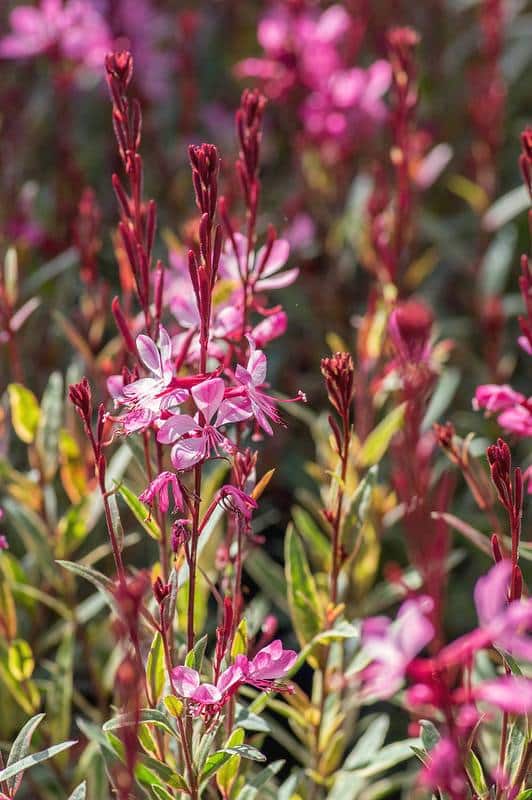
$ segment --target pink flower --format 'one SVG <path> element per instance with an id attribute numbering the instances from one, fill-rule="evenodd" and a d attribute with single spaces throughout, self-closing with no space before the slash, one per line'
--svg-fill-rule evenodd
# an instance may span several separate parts
<path id="1" fill-rule="evenodd" d="M 518 600 L 508 603 L 508 592 L 512 570 L 512 563 L 508 560 L 503 560 L 490 569 L 488 573 L 477 581 L 474 593 L 475 603 L 481 629 L 487 634 L 496 646 L 517 657 L 532 661 L 532 638 L 526 635 L 526 630 L 532 630 L 532 599 L 527 598 Z"/>
<path id="2" fill-rule="evenodd" d="M 515 391 L 508 385 L 486 384 L 478 387 L 473 402 L 473 407 L 476 411 L 482 408 L 488 413 L 498 413 L 497 422 L 506 430 L 522 437 L 532 436 L 532 398 L 528 399 L 520 393 Z"/>
<path id="3" fill-rule="evenodd" d="M 513 714 L 527 714 L 532 712 L 532 680 L 525 677 L 509 676 L 505 675 L 492 680 L 482 682 L 473 688 L 474 698 L 495 706 L 506 712 Z"/>
<path id="4" fill-rule="evenodd" d="M 432 611 L 432 601 L 427 596 L 405 600 L 393 622 L 388 617 L 378 617 L 365 620 L 362 629 L 362 649 L 371 661 L 370 665 L 363 670 L 361 677 L 364 685 L 363 692 L 365 696 L 374 696 L 384 699 L 392 696 L 400 687 L 404 679 L 407 668 L 416 656 L 433 638 L 434 630 L 426 615 Z"/>
<path id="5" fill-rule="evenodd" d="M 505 410 L 525 401 L 525 396 L 515 391 L 508 385 L 487 384 L 477 387 L 473 404 L 475 410 L 483 408 L 490 412 L 495 412 Z"/>
<path id="6" fill-rule="evenodd" d="M 263 351 L 256 349 L 254 341 L 248 336 L 250 348 L 249 358 L 245 368 L 238 364 L 235 371 L 236 387 L 228 391 L 220 412 L 225 420 L 229 422 L 236 422 L 254 416 L 260 427 L 267 433 L 272 435 L 273 431 L 268 419 L 272 420 L 276 423 L 280 423 L 281 419 L 277 410 L 274 400 L 259 388 L 265 382 L 267 370 L 267 358 Z"/>
<path id="7" fill-rule="evenodd" d="M 433 790 L 438 789 L 448 793 L 453 800 L 462 800 L 466 796 L 467 786 L 463 767 L 458 749 L 455 743 L 447 738 L 442 738 L 430 752 L 429 762 L 421 771 L 419 780 L 421 785 Z"/>
<path id="8" fill-rule="evenodd" d="M 11 33 L 7 34 L 0 42 L 0 57 L 16 59 L 34 57 L 57 49 L 61 57 L 94 71 L 102 70 L 105 56 L 111 47 L 111 40 L 106 23 L 94 4 L 85 0 L 68 0 L 63 4 L 62 0 L 42 0 L 39 7 L 24 5 L 16 7 L 10 14 Z"/>
<path id="9" fill-rule="evenodd" d="M 237 487 L 230 485 L 224 485 L 219 492 L 220 501 L 225 508 L 239 515 L 249 522 L 251 519 L 253 511 L 257 508 L 257 504 L 255 500 Z"/>
<path id="10" fill-rule="evenodd" d="M 170 488 L 173 496 L 175 510 L 183 508 L 183 496 L 177 475 L 168 471 L 163 471 L 153 480 L 139 497 L 140 501 L 150 506 L 152 506 L 156 497 L 157 497 L 160 510 L 164 513 L 168 511 L 170 503 Z"/>
<path id="11" fill-rule="evenodd" d="M 225 390 L 224 381 L 219 378 L 212 378 L 199 383 L 190 390 L 199 413 L 195 418 L 187 414 L 174 414 L 162 423 L 157 436 L 159 442 L 167 444 L 175 443 L 171 452 L 172 463 L 177 470 L 187 470 L 208 458 L 213 450 L 218 456 L 220 448 L 231 453 L 234 449 L 233 443 L 219 431 L 218 427 L 229 421 L 221 407 Z M 213 424 L 213 417 L 218 411 L 217 418 Z"/>
<path id="12" fill-rule="evenodd" d="M 136 342 L 139 358 L 151 375 L 124 385 L 115 375 L 108 382 L 108 388 L 113 396 L 116 404 L 128 406 L 130 411 L 118 419 L 128 434 L 145 428 L 151 424 L 160 416 L 161 412 L 175 410 L 176 406 L 188 398 L 187 387 L 193 385 L 195 381 L 202 380 L 202 376 L 185 379 L 175 379 L 171 356 L 172 350 L 170 337 L 165 329 L 161 326 L 157 345 L 147 335 L 138 335 Z"/>
<path id="13" fill-rule="evenodd" d="M 179 695 L 191 701 L 192 713 L 211 716 L 219 711 L 234 694 L 242 684 L 247 683 L 263 690 L 280 690 L 284 688 L 276 682 L 285 676 L 297 660 L 297 654 L 290 650 L 284 650 L 280 640 L 276 640 L 268 646 L 259 651 L 251 661 L 244 655 L 238 655 L 234 663 L 222 672 L 215 684 L 202 682 L 199 674 L 196 670 L 183 666 L 172 669 L 172 679 L 174 687 Z"/>
<path id="14" fill-rule="evenodd" d="M 281 641 L 277 639 L 270 644 L 259 651 L 252 660 L 248 662 L 247 670 L 245 670 L 246 678 L 246 682 L 251 684 L 259 688 L 271 688 L 271 682 L 285 677 L 297 660 L 297 652 L 290 650 L 284 650 Z"/>
<path id="15" fill-rule="evenodd" d="M 262 348 L 271 341 L 283 335 L 287 328 L 287 314 L 282 310 L 278 310 L 273 313 L 268 315 L 259 323 L 254 327 L 251 333 L 251 337 L 254 341 L 257 347 Z"/>

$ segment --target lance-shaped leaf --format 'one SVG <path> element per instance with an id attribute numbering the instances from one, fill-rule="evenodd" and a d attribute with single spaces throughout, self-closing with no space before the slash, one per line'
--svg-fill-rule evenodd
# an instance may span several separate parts
<path id="1" fill-rule="evenodd" d="M 139 716 L 139 724 L 152 724 L 162 729 L 171 736 L 175 738 L 177 734 L 164 713 L 156 709 L 141 709 Z M 102 727 L 105 732 L 116 730 L 128 726 L 136 725 L 136 720 L 134 715 L 128 714 L 122 714 L 106 722 Z"/>
<path id="2" fill-rule="evenodd" d="M 6 767 L 9 767 L 22 759 L 28 754 L 30 747 L 32 737 L 34 732 L 46 715 L 41 713 L 34 716 L 25 724 L 17 736 L 12 746 L 7 760 Z M 14 775 L 6 781 L 8 793 L 14 796 L 18 790 L 22 777 L 21 775 Z"/>
<path id="3" fill-rule="evenodd" d="M 140 501 L 135 493 L 123 484 L 118 487 L 118 491 L 137 520 L 148 534 L 154 539 L 158 541 L 162 538 L 162 535 L 159 526 L 151 515 L 149 508 Z"/>
<path id="4" fill-rule="evenodd" d="M 74 740 L 58 744 L 37 753 L 25 757 L 13 763 L 0 771 L 0 782 L 5 781 L 12 777 L 16 776 L 35 765 L 47 760 L 51 758 L 76 744 L 78 742 Z"/>
<path id="5" fill-rule="evenodd" d="M 368 467 L 378 463 L 382 458 L 386 452 L 391 441 L 396 432 L 401 428 L 403 423 L 406 406 L 404 403 L 388 413 L 366 438 L 359 454 L 359 462 L 361 466 Z"/>
<path id="6" fill-rule="evenodd" d="M 86 795 L 87 785 L 85 781 L 79 785 L 72 793 L 67 800 L 86 800 Z"/>
<path id="7" fill-rule="evenodd" d="M 59 372 L 55 372 L 50 375 L 48 383 L 44 392 L 41 404 L 41 412 L 36 437 L 36 443 L 42 471 L 46 480 L 51 480 L 55 474 L 58 464 L 59 433 L 61 426 L 63 411 L 63 378 Z"/>
<path id="8" fill-rule="evenodd" d="M 302 645 L 309 643 L 323 628 L 322 617 L 316 584 L 310 570 L 305 552 L 302 543 L 292 525 L 288 526 L 286 537 L 285 548 L 285 564 L 289 603 L 294 627 L 299 640 Z"/>

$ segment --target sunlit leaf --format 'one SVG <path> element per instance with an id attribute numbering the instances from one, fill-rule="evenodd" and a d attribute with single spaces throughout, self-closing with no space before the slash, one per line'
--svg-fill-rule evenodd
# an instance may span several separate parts
<path id="1" fill-rule="evenodd" d="M 13 383 L 8 385 L 8 393 L 10 404 L 12 425 L 17 435 L 24 443 L 30 444 L 34 441 L 38 426 L 40 417 L 40 410 L 37 399 L 31 391 L 21 384 Z"/>

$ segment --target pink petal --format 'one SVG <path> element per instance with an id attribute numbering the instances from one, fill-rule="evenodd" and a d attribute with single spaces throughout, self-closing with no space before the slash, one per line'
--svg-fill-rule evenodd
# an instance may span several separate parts
<path id="1" fill-rule="evenodd" d="M 266 264 L 261 272 L 261 277 L 266 277 L 280 270 L 284 265 L 288 259 L 290 251 L 290 243 L 285 239 L 275 239 Z M 262 246 L 259 250 L 256 256 L 255 263 L 256 270 L 261 266 L 264 255 L 266 251 L 266 246 Z"/>
<path id="2" fill-rule="evenodd" d="M 490 569 L 488 573 L 477 581 L 474 591 L 474 599 L 478 617 L 481 627 L 487 627 L 503 611 L 507 604 L 507 592 L 512 570 L 512 566 L 509 560 L 502 560 Z"/>
<path id="3" fill-rule="evenodd" d="M 199 411 L 202 412 L 207 422 L 209 423 L 218 409 L 223 399 L 225 388 L 222 378 L 214 378 L 206 380 L 192 388 L 191 393 Z"/>
<path id="4" fill-rule="evenodd" d="M 524 677 L 504 676 L 497 679 L 483 682 L 474 688 L 474 696 L 509 713 L 520 714 L 527 714 L 532 712 L 532 680 Z"/>
<path id="5" fill-rule="evenodd" d="M 162 369 L 161 358 L 157 347 L 150 337 L 142 334 L 137 337 L 136 341 L 137 351 L 140 358 L 146 367 L 152 372 L 160 376 L 162 375 Z"/>
<path id="6" fill-rule="evenodd" d="M 222 695 L 218 688 L 211 684 L 206 683 L 200 685 L 196 690 L 191 697 L 192 700 L 203 705 L 210 705 L 218 703 L 222 700 Z"/>
<path id="7" fill-rule="evenodd" d="M 250 418 L 252 414 L 251 404 L 248 397 L 236 397 L 224 400 L 220 406 L 216 420 L 216 425 L 219 426 L 226 424 L 240 422 Z"/>
<path id="8" fill-rule="evenodd" d="M 172 670 L 172 678 L 175 688 L 180 696 L 190 698 L 194 693 L 200 684 L 200 677 L 197 671 L 185 666 L 178 666 Z"/>
<path id="9" fill-rule="evenodd" d="M 208 457 L 208 444 L 204 437 L 199 437 L 182 440 L 175 444 L 171 452 L 171 461 L 176 470 L 188 470 L 196 464 Z"/>
<path id="10" fill-rule="evenodd" d="M 173 443 L 182 435 L 198 429 L 197 423 L 190 415 L 184 414 L 176 414 L 163 422 L 157 434 L 157 439 L 160 443 L 167 444 Z"/>
<path id="11" fill-rule="evenodd" d="M 274 277 L 272 277 L 261 279 L 255 284 L 258 291 L 266 291 L 274 289 L 284 288 L 295 282 L 299 274 L 299 268 L 296 268 L 287 270 Z"/>

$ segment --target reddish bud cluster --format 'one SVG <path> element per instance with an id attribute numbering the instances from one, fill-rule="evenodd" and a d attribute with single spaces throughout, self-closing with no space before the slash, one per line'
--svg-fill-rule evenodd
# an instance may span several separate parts
<path id="1" fill-rule="evenodd" d="M 325 381 L 329 399 L 330 402 L 342 418 L 349 415 L 350 405 L 353 397 L 354 387 L 354 366 L 352 358 L 350 354 L 343 352 L 339 352 L 330 357 L 323 358 L 321 362 L 321 371 Z"/>
<path id="2" fill-rule="evenodd" d="M 205 143 L 197 146 L 191 145 L 188 150 L 191 167 L 197 207 L 202 214 L 208 214 L 209 222 L 213 220 L 216 208 L 218 193 L 218 176 L 220 165 L 220 160 L 216 146 Z"/>
<path id="3" fill-rule="evenodd" d="M 521 531 L 521 523 L 523 507 L 523 481 L 520 467 L 515 468 L 512 476 L 512 463 L 510 450 L 505 441 L 499 438 L 497 443 L 487 448 L 487 455 L 492 479 L 500 502 L 507 512 L 510 526 L 512 545 L 512 551 L 511 555 L 513 568 L 511 586 L 511 600 L 520 597 L 522 589 L 522 575 L 518 566 Z M 495 534 L 492 538 L 492 548 L 495 560 L 499 561 L 503 551 Z"/>
<path id="4" fill-rule="evenodd" d="M 431 310 L 422 302 L 418 300 L 410 300 L 403 303 L 398 304 L 390 319 L 390 332 L 395 347 L 400 358 L 407 362 L 416 363 L 426 360 L 428 347 L 433 323 L 433 315 Z"/>
<path id="5" fill-rule="evenodd" d="M 259 187 L 258 175 L 263 115 L 266 104 L 266 99 L 259 91 L 255 90 L 245 90 L 242 95 L 240 107 L 236 115 L 237 132 L 240 145 L 239 157 L 236 165 L 248 209 L 256 210 L 258 201 Z"/>

